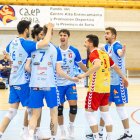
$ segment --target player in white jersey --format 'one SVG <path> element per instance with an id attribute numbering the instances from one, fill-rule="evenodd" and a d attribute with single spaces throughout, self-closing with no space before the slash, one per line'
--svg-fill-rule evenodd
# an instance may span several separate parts
<path id="1" fill-rule="evenodd" d="M 33 41 L 37 42 L 43 39 L 44 38 L 43 27 L 39 27 L 41 26 L 38 24 L 34 25 L 34 26 L 31 32 L 31 35 L 33 39 Z M 24 119 L 24 126 L 20 135 L 21 135 L 22 139 L 26 140 L 28 136 L 28 122 L 31 116 L 32 112 L 32 110 L 30 109 L 28 109 L 25 114 Z M 42 134 L 40 130 L 40 128 L 41 114 L 40 117 L 38 120 L 37 127 L 35 133 L 35 134 L 38 138 L 39 139 L 43 139 L 44 136 Z M 28 114 L 27 112 L 28 110 Z"/>
<path id="2" fill-rule="evenodd" d="M 111 83 L 110 100 L 109 98 L 110 103 L 114 102 L 116 104 L 116 108 L 119 116 L 122 121 L 122 122 L 124 129 L 124 135 L 119 138 L 118 140 L 132 140 L 132 135 L 129 130 L 129 121 L 127 112 L 125 106 L 126 103 L 128 103 L 128 95 L 127 90 L 123 85 L 123 81 L 118 75 L 115 71 L 112 70 L 111 73 Z M 125 75 L 125 65 L 123 53 L 123 48 L 120 42 L 116 41 L 117 33 L 116 29 L 112 27 L 109 27 L 105 29 L 105 38 L 107 43 L 104 48 L 105 50 L 113 60 L 115 63 L 115 65 L 116 63 Z"/>
<path id="3" fill-rule="evenodd" d="M 33 109 L 32 114 L 29 124 L 29 140 L 34 140 L 34 137 L 35 129 L 37 125 L 37 121 L 39 117 L 43 106 L 44 106 L 43 101 L 43 99 L 45 99 L 48 107 L 50 108 L 50 112 L 51 120 L 50 126 L 52 138 L 53 140 L 57 139 L 56 135 L 57 131 L 57 107 L 60 103 L 59 97 L 59 93 L 57 89 L 56 80 L 56 73 L 64 78 L 68 78 L 66 79 L 71 80 L 74 82 L 78 82 L 78 78 L 74 77 L 72 78 L 63 72 L 61 68 L 61 63 L 62 59 L 61 54 L 59 48 L 57 48 L 51 43 L 49 43 L 47 48 L 45 49 L 41 49 L 31 53 L 31 60 L 28 59 L 26 65 L 26 69 L 30 70 L 30 63 L 31 65 L 31 72 L 30 85 L 31 89 L 28 107 Z"/>
<path id="4" fill-rule="evenodd" d="M 10 87 L 9 102 L 10 106 L 9 110 L 0 125 L 0 139 L 2 139 L 2 136 L 7 127 L 12 119 L 14 118 L 17 113 L 18 108 L 21 101 L 22 106 L 27 106 L 27 102 L 29 95 L 29 88 L 28 84 L 26 70 L 25 72 L 24 66 L 29 53 L 33 52 L 34 51 L 39 48 L 43 48 L 43 47 L 47 46 L 50 41 L 52 35 L 51 33 L 53 28 L 53 24 L 49 23 L 49 24 L 45 26 L 48 26 L 48 31 L 46 35 L 43 40 L 37 43 L 33 41 L 26 40 L 29 36 L 29 30 L 31 22 L 29 21 L 23 20 L 19 22 L 17 26 L 17 30 L 19 34 L 18 38 L 17 38 L 10 42 L 8 46 L 6 48 L 7 53 L 9 53 L 11 61 L 12 61 L 11 71 L 10 78 Z"/>
<path id="5" fill-rule="evenodd" d="M 74 122 L 77 112 L 77 95 L 76 84 L 73 82 L 66 79 L 62 78 L 58 76 L 57 77 L 57 81 L 58 89 L 60 93 L 60 100 L 61 104 L 58 108 L 58 121 L 61 131 L 61 139 L 66 138 L 66 133 L 64 127 L 63 107 L 64 103 L 67 98 L 69 105 L 70 109 L 69 114 L 69 118 L 70 120 L 68 130 L 69 128 L 69 135 L 70 137 L 74 137 Z M 72 77 L 75 76 L 74 69 L 75 65 L 75 61 L 83 71 L 87 71 L 87 70 L 86 66 L 82 63 L 82 60 L 79 51 L 74 47 L 68 44 L 68 40 L 70 36 L 70 34 L 69 30 L 65 29 L 63 29 L 59 31 L 60 41 L 60 48 L 59 46 L 62 56 L 62 60 L 63 60 L 62 64 L 62 68 L 68 75 Z"/>

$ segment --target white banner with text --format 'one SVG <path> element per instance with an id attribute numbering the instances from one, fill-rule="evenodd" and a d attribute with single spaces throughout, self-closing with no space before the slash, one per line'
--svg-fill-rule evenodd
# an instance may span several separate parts
<path id="1" fill-rule="evenodd" d="M 86 7 L 73 7 L 53 6 L 27 6 L 7 5 L 0 5 L 0 30 L 3 29 L 16 29 L 17 23 L 21 20 L 30 20 L 32 23 L 31 27 L 32 26 L 38 23 L 39 24 L 43 26 L 43 25 L 49 23 L 47 22 L 51 22 L 55 25 L 55 29 L 59 29 L 64 28 L 75 30 L 103 30 L 104 28 L 104 8 Z"/>

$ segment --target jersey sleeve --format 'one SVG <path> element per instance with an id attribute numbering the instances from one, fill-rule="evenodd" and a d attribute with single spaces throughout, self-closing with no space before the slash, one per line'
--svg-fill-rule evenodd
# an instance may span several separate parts
<path id="1" fill-rule="evenodd" d="M 118 57 L 118 52 L 117 54 L 118 49 L 122 49 L 122 45 L 118 43 L 114 45 L 113 48 L 114 52 Z"/>
<path id="2" fill-rule="evenodd" d="M 81 56 L 78 50 L 76 48 L 75 53 L 76 57 L 75 58 L 75 62 L 79 63 L 80 62 L 82 61 Z"/>
<path id="3" fill-rule="evenodd" d="M 99 55 L 96 49 L 95 51 L 91 52 L 93 53 L 90 53 L 89 57 L 89 61 L 93 64 L 96 59 L 99 59 L 100 61 Z"/>
<path id="4" fill-rule="evenodd" d="M 9 49 L 11 41 L 7 46 L 5 50 L 7 54 L 8 53 L 9 53 L 10 50 Z"/>
<path id="5" fill-rule="evenodd" d="M 116 64 L 114 62 L 109 56 L 110 66 L 112 67 Z"/>
<path id="6" fill-rule="evenodd" d="M 57 61 L 62 61 L 62 57 L 60 49 L 58 47 L 56 48 L 57 52 Z"/>
<path id="7" fill-rule="evenodd" d="M 106 44 L 103 48 L 104 51 L 107 52 L 108 52 L 108 44 Z"/>
<path id="8" fill-rule="evenodd" d="M 25 50 L 28 54 L 28 55 L 32 54 L 30 53 L 36 50 L 37 48 L 37 43 L 33 41 L 27 40 L 23 40 L 22 42 L 21 40 L 22 47 L 23 45 Z"/>
<path id="9" fill-rule="evenodd" d="M 27 59 L 31 59 L 31 53 L 28 53 L 28 55 Z"/>

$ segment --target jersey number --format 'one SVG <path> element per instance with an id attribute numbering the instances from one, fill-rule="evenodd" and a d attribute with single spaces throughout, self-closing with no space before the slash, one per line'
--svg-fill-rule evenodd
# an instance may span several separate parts
<path id="1" fill-rule="evenodd" d="M 40 61 L 41 63 L 43 60 L 43 58 L 45 54 L 45 51 L 41 51 L 40 53 L 42 54 Z"/>

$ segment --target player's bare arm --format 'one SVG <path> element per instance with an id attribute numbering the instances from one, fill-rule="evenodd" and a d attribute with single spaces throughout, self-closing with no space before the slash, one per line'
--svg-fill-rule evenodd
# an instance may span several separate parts
<path id="1" fill-rule="evenodd" d="M 47 33 L 42 41 L 38 42 L 37 46 L 38 48 L 42 48 L 47 46 L 51 40 L 52 35 L 52 31 L 54 26 L 52 23 L 49 23 L 45 26 L 48 28 Z"/>
<path id="2" fill-rule="evenodd" d="M 86 78 L 84 77 L 88 76 L 93 73 L 99 70 L 99 69 L 101 65 L 101 60 L 97 59 L 98 60 L 95 60 L 93 65 L 92 68 L 89 69 L 86 73 L 78 75 L 77 77 L 81 79 L 82 78 Z"/>
<path id="3" fill-rule="evenodd" d="M 56 66 L 56 71 L 58 75 L 71 81 L 78 82 L 79 82 L 79 79 L 76 77 L 71 77 L 66 74 L 62 69 L 61 67 L 61 63 L 57 63 Z"/>

